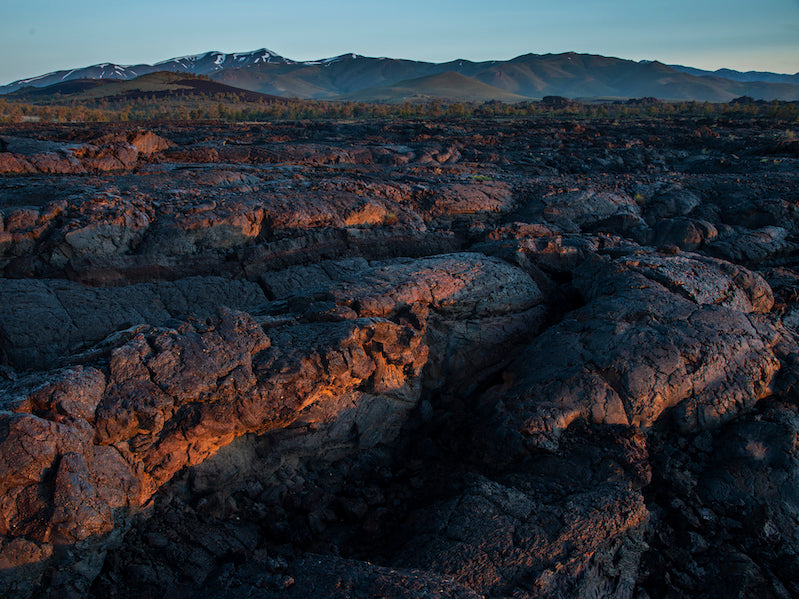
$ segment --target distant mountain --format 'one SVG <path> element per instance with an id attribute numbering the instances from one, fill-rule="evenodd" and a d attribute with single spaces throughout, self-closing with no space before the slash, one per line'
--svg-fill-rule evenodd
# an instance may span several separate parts
<path id="1" fill-rule="evenodd" d="M 171 59 L 152 65 L 125 66 L 106 64 L 58 72 L 18 81 L 0 88 L 0 93 L 9 93 L 28 87 L 43 87 L 75 80 L 99 79 L 130 80 L 145 74 L 162 71 L 208 76 L 219 83 L 259 93 L 288 97 L 323 99 L 368 99 L 375 101 L 398 101 L 430 97 L 478 101 L 491 99 L 513 101 L 553 95 L 585 99 L 654 97 L 667 100 L 689 100 L 725 102 L 741 96 L 763 99 L 799 100 L 799 76 L 764 73 L 741 73 L 729 70 L 710 72 L 652 61 L 634 61 L 596 55 L 571 53 L 538 55 L 528 54 L 506 61 L 475 62 L 464 60 L 437 63 L 385 58 L 373 58 L 352 54 L 311 61 L 293 61 L 264 48 L 255 52 L 227 54 L 213 52 Z"/>
<path id="2" fill-rule="evenodd" d="M 744 95 L 766 99 L 799 100 L 799 85 L 763 82 L 745 83 L 722 78 L 690 75 L 658 62 L 639 62 L 595 55 L 566 53 L 541 55 L 529 54 L 506 61 L 475 62 L 460 60 L 443 63 L 428 63 L 351 55 L 326 62 L 283 64 L 261 64 L 239 69 L 223 70 L 210 76 L 230 85 L 272 94 L 325 99 L 358 97 L 356 92 L 368 89 L 396 85 L 403 81 L 449 72 L 457 73 L 502 91 L 529 99 L 553 94 L 573 98 L 615 98 L 654 97 L 671 100 L 728 101 Z M 403 89 L 394 102 L 408 91 Z"/>
<path id="3" fill-rule="evenodd" d="M 743 72 L 735 70 L 724 68 L 713 71 L 709 71 L 696 68 L 679 65 L 668 65 L 676 70 L 686 73 L 699 76 L 716 76 L 735 81 L 744 82 L 758 82 L 785 83 L 799 85 L 799 72 L 793 75 L 759 71 L 749 71 Z"/>
<path id="4" fill-rule="evenodd" d="M 0 86 L 0 94 L 6 94 L 28 86 L 43 87 L 71 80 L 103 79 L 122 80 L 131 80 L 144 75 L 156 72 L 168 72 L 187 73 L 195 75 L 208 75 L 224 69 L 245 67 L 264 63 L 283 64 L 294 62 L 266 49 L 262 49 L 247 53 L 226 54 L 215 51 L 200 54 L 174 58 L 151 65 L 143 64 L 126 66 L 109 63 L 104 63 L 87 67 L 58 71 L 26 79 L 19 80 L 4 86 Z"/>
<path id="5" fill-rule="evenodd" d="M 371 58 L 353 54 L 346 54 L 332 58 L 289 64 L 265 64 L 242 68 L 224 70 L 212 75 L 215 79 L 230 85 L 261 92 L 291 97 L 325 99 L 331 99 L 368 88 L 391 84 L 408 79 L 434 74 L 448 70 L 437 64 L 399 59 Z"/>

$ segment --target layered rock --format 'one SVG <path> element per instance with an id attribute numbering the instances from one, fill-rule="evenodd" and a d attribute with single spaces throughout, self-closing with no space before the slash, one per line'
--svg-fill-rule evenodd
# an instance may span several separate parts
<path id="1" fill-rule="evenodd" d="M 4 280 L 0 293 L 3 302 L 9 307 L 0 318 L 0 341 L 3 352 L 10 363 L 22 368 L 44 368 L 52 366 L 68 355 L 101 341 L 111 333 L 144 324 L 161 325 L 175 317 L 190 315 L 202 320 L 216 314 L 217 307 L 222 305 L 242 309 L 252 308 L 264 302 L 265 298 L 259 286 L 253 283 L 213 277 L 198 277 L 169 282 L 142 283 L 123 287 L 89 288 L 65 280 L 23 279 Z"/>

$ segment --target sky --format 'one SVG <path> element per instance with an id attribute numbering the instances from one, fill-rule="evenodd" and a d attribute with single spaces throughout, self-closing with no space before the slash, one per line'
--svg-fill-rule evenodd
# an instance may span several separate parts
<path id="1" fill-rule="evenodd" d="M 461 58 L 471 60 L 506 60 L 530 52 L 540 54 L 572 51 L 639 60 L 646 59 L 707 69 L 761 70 L 792 74 L 799 71 L 799 0 L 550 0 L 410 0 L 386 2 L 374 0 L 134 0 L 0 0 L 0 84 L 59 70 L 107 62 L 120 64 L 153 63 L 174 57 L 208 51 L 243 52 L 265 47 L 293 60 L 310 60 L 352 52 L 364 55 L 442 62 Z"/>

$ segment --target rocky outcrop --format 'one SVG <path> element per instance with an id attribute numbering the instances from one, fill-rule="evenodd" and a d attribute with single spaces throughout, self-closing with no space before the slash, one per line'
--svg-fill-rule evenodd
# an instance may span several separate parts
<path id="1" fill-rule="evenodd" d="M 7 385 L 4 395 L 11 398 L 5 447 L 13 457 L 24 444 L 37 461 L 8 465 L 5 478 L 10 505 L 4 514 L 9 541 L 23 538 L 44 545 L 74 542 L 109 533 L 114 527 L 114 509 L 136 510 L 182 468 L 198 464 L 241 435 L 289 427 L 334 426 L 329 443 L 355 442 L 352 451 L 392 442 L 419 399 L 422 368 L 428 364 L 430 343 L 437 349 L 436 367 L 455 371 L 471 356 L 486 369 L 500 361 L 493 355 L 478 360 L 470 343 L 510 343 L 541 325 L 543 296 L 533 282 L 520 270 L 477 254 L 458 254 L 417 261 L 400 261 L 372 267 L 356 261 L 357 277 L 332 277 L 323 299 L 319 279 L 306 295 L 293 294 L 283 301 L 268 303 L 244 282 L 219 281 L 216 295 L 208 278 L 89 291 L 71 282 L 18 280 L 4 288 L 9 303 L 21 309 L 7 317 L 4 326 L 8 355 L 23 364 L 43 364 L 113 332 L 112 336 L 77 360 L 88 365 L 60 371 L 57 376 L 32 374 Z M 218 318 L 209 318 L 203 308 L 229 300 L 252 305 L 261 299 L 263 304 L 254 311 L 261 324 L 245 313 L 221 309 Z M 69 492 L 42 493 L 47 473 L 55 465 Z M 32 506 L 14 498 L 26 493 L 46 497 Z M 195 318 L 178 325 L 174 317 L 183 310 L 194 312 Z M 141 324 L 122 330 L 121 320 L 162 325 Z M 77 511 L 77 494 L 92 498 Z M 34 529 L 22 527 L 23 522 L 37 522 Z M 459 334 L 446 329 L 466 326 Z M 107 310 L 112 301 L 120 308 Z"/>
<path id="2" fill-rule="evenodd" d="M 52 551 L 52 547 L 108 533 L 114 526 L 113 509 L 139 507 L 180 469 L 200 462 L 239 435 L 288 426 L 304 412 L 306 424 L 332 417 L 341 409 L 339 396 L 346 395 L 357 404 L 350 392 L 360 388 L 373 393 L 389 393 L 405 386 L 407 377 L 416 377 L 428 355 L 417 331 L 383 320 L 352 320 L 320 331 L 311 325 L 276 336 L 279 342 L 273 345 L 260 327 L 246 314 L 222 310 L 218 320 L 198 328 L 187 323 L 178 329 L 139 328 L 128 341 L 112 349 L 105 369 L 76 367 L 51 377 L 30 376 L 4 389 L 3 438 L 3 557 L 10 567 L 19 566 L 19 542 L 35 543 L 40 555 Z M 335 407 L 315 405 L 332 399 Z"/>
<path id="3" fill-rule="evenodd" d="M 735 262 L 742 262 L 748 264 L 762 262 L 770 259 L 779 258 L 792 253 L 796 250 L 795 244 L 788 239 L 788 231 L 781 227 L 771 226 L 756 230 L 747 230 L 735 231 L 711 244 L 708 248 L 708 253 Z"/>
<path id="4" fill-rule="evenodd" d="M 578 227 L 586 228 L 613 217 L 617 217 L 625 215 L 632 217 L 640 217 L 639 208 L 632 198 L 626 195 L 588 189 L 567 191 L 544 196 L 538 200 L 537 205 L 532 208 L 537 218 L 541 218 L 568 228 Z"/>

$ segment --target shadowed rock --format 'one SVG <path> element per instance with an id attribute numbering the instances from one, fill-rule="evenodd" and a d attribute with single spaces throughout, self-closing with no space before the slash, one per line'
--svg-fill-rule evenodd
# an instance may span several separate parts
<path id="1" fill-rule="evenodd" d="M 162 324 L 174 317 L 189 315 L 204 319 L 214 314 L 220 305 L 242 308 L 254 307 L 266 300 L 261 290 L 256 284 L 213 277 L 183 279 L 175 282 L 143 283 L 124 287 L 102 288 L 87 288 L 65 280 L 5 280 L 0 291 L 0 298 L 9 308 L 0 317 L 0 341 L 7 358 L 21 368 L 47 368 L 66 356 L 101 340 L 113 332 L 143 324 Z"/>

